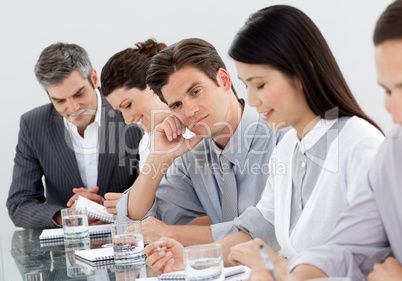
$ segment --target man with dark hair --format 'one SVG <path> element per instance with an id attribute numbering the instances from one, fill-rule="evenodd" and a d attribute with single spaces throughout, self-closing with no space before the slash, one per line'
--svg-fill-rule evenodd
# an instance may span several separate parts
<path id="1" fill-rule="evenodd" d="M 99 79 L 84 48 L 74 44 L 54 43 L 43 50 L 35 67 L 35 72 L 37 79 L 49 96 L 51 103 L 32 110 L 21 117 L 19 137 L 16 152 L 12 183 L 9 192 L 7 203 L 9 214 L 15 225 L 27 228 L 42 228 L 62 226 L 60 210 L 73 205 L 76 198 L 81 195 L 99 203 L 103 203 L 103 195 L 107 192 L 121 192 L 127 189 L 138 176 L 138 144 L 144 132 L 136 126 L 125 126 L 122 116 L 114 111 L 108 102 L 99 93 Z M 93 218 L 90 223 L 98 223 Z"/>
<path id="2" fill-rule="evenodd" d="M 127 217 L 135 220 L 147 217 L 142 224 L 144 236 L 147 242 L 153 242 L 163 236 L 172 237 L 186 245 L 213 242 L 238 231 L 233 222 L 236 217 L 246 211 L 255 212 L 255 206 L 260 198 L 269 173 L 268 163 L 271 154 L 283 133 L 274 133 L 255 111 L 245 107 L 243 99 L 238 99 L 232 86 L 231 79 L 222 60 L 213 46 L 202 39 L 185 39 L 162 50 L 152 58 L 151 65 L 147 73 L 147 83 L 171 109 L 172 114 L 154 130 L 151 152 L 140 175 L 129 193 L 121 198 L 128 201 Z M 190 139 L 182 138 L 186 127 L 197 135 Z M 209 220 L 199 218 L 207 216 Z"/>

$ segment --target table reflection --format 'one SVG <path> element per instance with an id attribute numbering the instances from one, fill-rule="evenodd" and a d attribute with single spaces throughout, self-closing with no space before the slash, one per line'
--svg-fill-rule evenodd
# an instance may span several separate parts
<path id="1" fill-rule="evenodd" d="M 134 280 L 137 278 L 143 278 L 147 277 L 146 268 L 147 267 L 142 264 L 128 265 L 122 265 L 118 264 L 120 265 L 115 265 L 115 280 L 118 281 L 129 281 Z"/>
<path id="2" fill-rule="evenodd" d="M 115 280 L 122 281 L 131 281 L 137 278 L 144 278 L 148 276 L 154 276 L 158 275 L 144 264 L 136 265 L 115 265 L 113 260 L 93 263 L 76 257 L 74 251 L 77 250 L 98 248 L 105 244 L 110 243 L 111 239 L 110 235 L 101 237 L 91 237 L 91 241 L 77 241 L 64 243 L 62 239 L 48 241 L 44 243 L 39 241 L 39 236 L 42 230 L 40 229 L 28 229 L 14 232 L 11 243 L 11 254 L 17 266 L 23 281 L 66 280 L 105 281 L 111 281 Z"/>

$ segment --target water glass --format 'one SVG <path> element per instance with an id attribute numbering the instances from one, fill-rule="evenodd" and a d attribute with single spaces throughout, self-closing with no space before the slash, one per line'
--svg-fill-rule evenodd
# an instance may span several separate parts
<path id="1" fill-rule="evenodd" d="M 201 245 L 185 247 L 183 253 L 184 256 L 185 272 L 186 281 L 213 281 L 211 280 L 218 281 L 224 280 L 223 267 L 222 250 L 222 246 L 218 244 L 204 244 L 206 245 Z"/>
<path id="2" fill-rule="evenodd" d="M 147 278 L 146 269 L 147 268 L 145 263 L 142 264 L 116 264 L 115 267 L 115 280 L 118 281 L 132 281 L 137 279 L 138 278 Z"/>
<path id="3" fill-rule="evenodd" d="M 88 217 L 87 217 L 85 208 L 80 208 L 80 210 L 73 208 L 67 208 L 61 210 L 63 230 L 64 232 L 64 239 L 67 240 L 85 239 L 89 239 L 88 221 Z"/>
<path id="4" fill-rule="evenodd" d="M 127 221 L 125 222 L 118 222 L 111 225 L 112 243 L 113 243 L 115 263 L 117 264 L 138 263 L 145 263 L 144 243 L 142 231 L 141 226 L 141 221 Z"/>

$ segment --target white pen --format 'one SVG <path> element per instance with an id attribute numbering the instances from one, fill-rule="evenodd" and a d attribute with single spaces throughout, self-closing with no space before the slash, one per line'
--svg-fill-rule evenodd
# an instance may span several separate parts
<path id="1" fill-rule="evenodd" d="M 164 250 L 168 249 L 164 246 L 162 247 L 157 247 L 155 250 L 158 252 L 162 251 L 160 250 Z"/>
<path id="2" fill-rule="evenodd" d="M 266 250 L 263 245 L 260 245 L 260 254 L 262 257 L 264 261 L 267 268 L 270 272 L 273 277 L 274 281 L 278 281 L 278 279 L 275 273 L 273 264 Z"/>

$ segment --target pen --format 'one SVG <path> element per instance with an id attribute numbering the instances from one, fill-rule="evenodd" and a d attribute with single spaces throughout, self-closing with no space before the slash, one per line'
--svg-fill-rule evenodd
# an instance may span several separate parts
<path id="1" fill-rule="evenodd" d="M 278 279 L 275 273 L 273 264 L 266 250 L 263 245 L 260 245 L 260 254 L 264 261 L 267 268 L 270 272 L 274 280 L 274 281 L 278 281 Z"/>
<path id="2" fill-rule="evenodd" d="M 160 250 L 164 250 L 168 249 L 164 246 L 165 247 L 157 247 L 155 250 L 158 252 L 162 251 Z"/>

